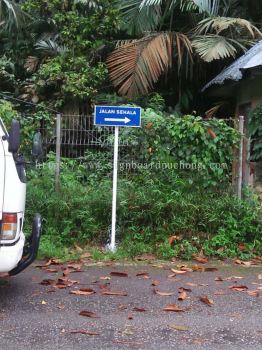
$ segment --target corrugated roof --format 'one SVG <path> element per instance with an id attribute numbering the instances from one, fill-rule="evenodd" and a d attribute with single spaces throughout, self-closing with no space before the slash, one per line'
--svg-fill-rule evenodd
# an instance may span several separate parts
<path id="1" fill-rule="evenodd" d="M 226 68 L 219 74 L 207 84 L 206 84 L 202 90 L 203 91 L 209 87 L 213 85 L 221 85 L 227 80 L 231 80 L 238 81 L 243 78 L 243 74 L 242 70 L 262 66 L 262 39 L 250 49 L 242 56 L 236 60 L 233 64 Z"/>

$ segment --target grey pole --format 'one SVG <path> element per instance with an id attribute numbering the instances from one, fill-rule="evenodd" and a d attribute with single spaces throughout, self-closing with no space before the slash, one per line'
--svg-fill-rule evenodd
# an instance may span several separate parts
<path id="1" fill-rule="evenodd" d="M 56 117 L 56 154 L 55 173 L 55 188 L 56 192 L 59 192 L 60 186 L 60 171 L 61 153 L 61 114 L 57 114 Z"/>

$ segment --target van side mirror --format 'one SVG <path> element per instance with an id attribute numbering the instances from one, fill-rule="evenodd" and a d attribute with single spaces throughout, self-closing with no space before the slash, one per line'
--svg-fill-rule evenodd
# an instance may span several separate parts
<path id="1" fill-rule="evenodd" d="M 32 155 L 34 160 L 40 159 L 43 153 L 42 136 L 40 132 L 38 132 L 34 135 L 33 139 L 32 150 Z"/>
<path id="2" fill-rule="evenodd" d="M 10 127 L 8 141 L 9 143 L 8 147 L 8 151 L 14 154 L 16 154 L 17 153 L 20 146 L 20 139 L 21 135 L 20 130 L 20 123 L 16 120 L 12 120 L 11 125 L 11 129 Z"/>

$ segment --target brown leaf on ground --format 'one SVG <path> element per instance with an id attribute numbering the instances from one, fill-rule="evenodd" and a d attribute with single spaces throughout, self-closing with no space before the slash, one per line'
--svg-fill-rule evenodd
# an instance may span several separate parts
<path id="1" fill-rule="evenodd" d="M 86 296 L 95 294 L 96 293 L 93 289 L 89 288 L 82 288 L 77 290 L 71 291 L 70 290 L 70 294 L 78 295 L 82 295 Z"/>
<path id="2" fill-rule="evenodd" d="M 149 276 L 149 273 L 147 272 L 139 272 L 135 275 L 138 277 L 142 277 Z"/>
<path id="3" fill-rule="evenodd" d="M 132 309 L 132 311 L 137 312 L 143 312 L 147 311 L 143 308 L 135 307 Z"/>
<path id="4" fill-rule="evenodd" d="M 255 290 L 256 291 L 247 291 L 247 294 L 250 296 L 255 297 L 259 297 L 259 292 Z"/>
<path id="5" fill-rule="evenodd" d="M 214 295 L 216 295 L 220 296 L 225 295 L 225 291 L 221 290 L 220 291 L 216 291 L 215 290 Z"/>
<path id="6" fill-rule="evenodd" d="M 103 295 L 110 296 L 126 296 L 128 295 L 127 292 L 121 291 L 116 291 L 104 290 L 100 293 Z"/>
<path id="7" fill-rule="evenodd" d="M 176 330 L 181 331 L 188 331 L 189 329 L 189 327 L 185 326 L 178 325 L 172 324 L 170 324 L 169 327 Z"/>
<path id="8" fill-rule="evenodd" d="M 96 318 L 98 317 L 96 313 L 95 312 L 83 310 L 84 311 L 82 311 L 78 314 L 81 316 L 92 318 Z"/>
<path id="9" fill-rule="evenodd" d="M 193 271 L 196 272 L 204 272 L 205 270 L 206 269 L 202 266 L 197 265 L 193 265 L 192 268 Z"/>
<path id="10" fill-rule="evenodd" d="M 64 277 L 68 277 L 71 271 L 67 268 L 66 267 L 63 271 L 63 275 Z"/>
<path id="11" fill-rule="evenodd" d="M 219 276 L 215 278 L 215 281 L 220 282 L 228 281 L 227 280 L 227 278 L 224 278 L 220 276 Z"/>
<path id="12" fill-rule="evenodd" d="M 208 262 L 208 258 L 203 256 L 195 256 L 194 259 L 195 260 L 199 262 L 200 263 L 204 264 Z"/>
<path id="13" fill-rule="evenodd" d="M 101 275 L 100 280 L 109 280 L 112 279 L 108 276 L 102 276 Z"/>
<path id="14" fill-rule="evenodd" d="M 153 280 L 152 282 L 152 286 L 158 286 L 160 283 L 161 282 L 157 280 Z"/>
<path id="15" fill-rule="evenodd" d="M 206 272 L 214 272 L 218 271 L 218 269 L 214 267 L 205 267 L 204 270 Z"/>
<path id="16" fill-rule="evenodd" d="M 181 293 L 185 291 L 186 292 L 192 292 L 192 289 L 189 288 L 179 287 L 178 290 L 179 293 Z"/>
<path id="17" fill-rule="evenodd" d="M 260 329 L 255 330 L 259 333 L 262 333 L 262 327 L 261 329 Z"/>
<path id="18" fill-rule="evenodd" d="M 162 292 L 155 288 L 153 290 L 155 294 L 159 295 L 160 296 L 170 296 L 174 295 L 174 292 Z"/>
<path id="19" fill-rule="evenodd" d="M 82 330 L 73 330 L 69 332 L 72 334 L 82 334 L 86 335 L 95 336 L 100 335 L 100 333 L 94 331 Z"/>
<path id="20" fill-rule="evenodd" d="M 61 310 L 63 310 L 65 308 L 65 304 L 60 304 L 56 306 L 58 307 L 57 308 Z"/>
<path id="21" fill-rule="evenodd" d="M 187 294 L 184 290 L 183 292 L 181 292 L 178 298 L 178 300 L 182 301 L 186 299 L 187 298 Z"/>
<path id="22" fill-rule="evenodd" d="M 211 306 L 215 303 L 214 302 L 211 298 L 210 300 L 207 296 L 202 296 L 199 298 L 201 302 L 205 303 L 206 305 Z"/>
<path id="23" fill-rule="evenodd" d="M 189 310 L 189 308 L 184 308 L 177 306 L 179 305 L 173 304 L 168 304 L 163 310 L 163 311 L 178 312 L 184 312 Z"/>
<path id="24" fill-rule="evenodd" d="M 133 320 L 135 318 L 131 315 L 128 315 L 127 319 L 128 317 L 128 320 Z"/>
<path id="25" fill-rule="evenodd" d="M 58 269 L 48 268 L 43 268 L 44 271 L 50 273 L 56 273 L 60 271 Z"/>
<path id="26" fill-rule="evenodd" d="M 39 283 L 42 285 L 53 285 L 57 282 L 55 280 L 51 279 L 44 279 Z"/>
<path id="27" fill-rule="evenodd" d="M 229 289 L 231 289 L 235 291 L 242 292 L 247 290 L 248 288 L 247 286 L 243 285 L 232 285 L 234 286 L 230 286 Z"/>
<path id="28" fill-rule="evenodd" d="M 186 271 L 177 270 L 172 268 L 171 268 L 171 271 L 175 274 L 185 274 L 188 272 Z"/>
<path id="29" fill-rule="evenodd" d="M 181 268 L 181 271 L 192 272 L 193 272 L 193 269 L 186 266 L 181 266 L 180 270 Z"/>
<path id="30" fill-rule="evenodd" d="M 124 272 L 123 272 L 114 271 L 110 273 L 111 276 L 124 277 L 128 277 L 128 273 Z"/>
<path id="31" fill-rule="evenodd" d="M 69 263 L 67 266 L 67 268 L 76 270 L 80 270 L 82 267 L 82 263 Z"/>
<path id="32" fill-rule="evenodd" d="M 122 304 L 118 305 L 118 310 L 120 310 L 120 311 L 128 309 L 128 305 L 126 304 Z"/>

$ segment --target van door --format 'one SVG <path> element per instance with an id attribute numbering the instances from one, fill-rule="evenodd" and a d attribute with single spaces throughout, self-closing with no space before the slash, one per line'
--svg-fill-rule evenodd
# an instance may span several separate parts
<path id="1" fill-rule="evenodd" d="M 0 123 L 0 221 L 2 218 L 3 203 L 4 191 L 4 187 L 5 169 L 5 156 L 3 142 L 2 137 L 5 136 L 4 130 L 3 129 L 1 125 L 1 120 Z"/>

